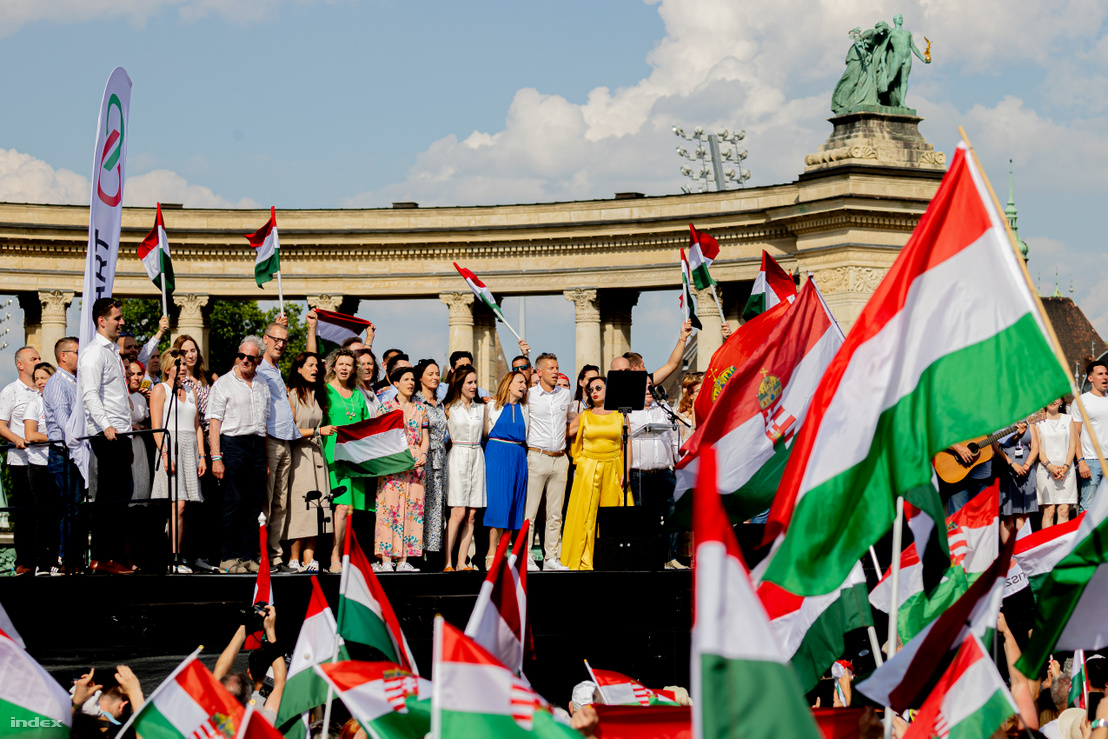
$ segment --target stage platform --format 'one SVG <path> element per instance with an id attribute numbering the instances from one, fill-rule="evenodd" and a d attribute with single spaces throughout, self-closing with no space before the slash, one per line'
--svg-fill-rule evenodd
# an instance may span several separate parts
<path id="1" fill-rule="evenodd" d="M 222 650 L 240 623 L 239 611 L 251 601 L 255 575 L 96 575 L 47 578 L 13 577 L 0 579 L 0 601 L 26 642 L 29 652 L 61 680 L 88 666 L 104 667 L 131 661 L 156 666 L 147 671 L 151 679 L 202 644 L 209 665 Z M 534 634 L 535 660 L 524 667 L 535 689 L 552 701 L 564 706 L 575 683 L 588 678 L 582 660 L 588 659 L 593 666 L 623 672 L 651 687 L 689 684 L 689 657 L 692 616 L 692 571 L 665 570 L 645 572 L 533 572 L 528 574 L 528 611 Z M 432 623 L 437 613 L 461 628 L 466 624 L 485 574 L 475 571 L 448 573 L 383 573 L 379 578 L 397 614 L 422 674 L 431 673 Z M 279 643 L 291 653 L 310 597 L 310 577 L 299 573 L 272 576 Z M 319 574 L 321 588 L 337 613 L 340 575 Z"/>

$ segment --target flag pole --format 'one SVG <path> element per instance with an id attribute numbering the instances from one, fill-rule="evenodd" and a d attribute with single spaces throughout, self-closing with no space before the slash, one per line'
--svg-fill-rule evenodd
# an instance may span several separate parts
<path id="1" fill-rule="evenodd" d="M 897 636 L 897 626 L 899 606 L 899 589 L 902 537 L 902 526 L 904 515 L 904 499 L 898 495 L 896 501 L 896 516 L 893 529 L 891 575 L 891 582 L 892 592 L 888 624 L 888 657 L 891 659 L 895 653 L 895 647 Z M 891 739 L 893 726 L 892 717 L 892 710 L 891 706 L 885 706 L 885 712 L 884 735 L 885 739 Z"/>
<path id="2" fill-rule="evenodd" d="M 336 622 L 335 634 L 331 662 L 333 664 L 338 661 L 341 637 L 339 627 L 342 618 L 345 605 L 345 597 L 349 579 L 351 536 L 352 531 L 351 522 L 348 520 L 344 538 L 344 550 L 342 560 L 342 572 L 340 578 L 340 585 L 339 618 Z M 323 726 L 325 737 L 328 733 L 334 693 L 334 687 L 328 679 L 328 691 L 325 705 Z"/>
<path id="3" fill-rule="evenodd" d="M 597 690 L 605 704 L 610 704 L 608 698 L 604 693 L 604 691 L 600 684 L 586 658 L 584 663 L 588 672 L 593 681 L 597 686 Z"/>
<path id="4" fill-rule="evenodd" d="M 876 666 L 881 667 L 884 661 L 881 654 L 879 641 L 874 626 L 870 625 L 867 630 Z M 871 544 L 869 551 L 878 579 L 881 575 L 879 562 L 874 548 Z"/>
<path id="5" fill-rule="evenodd" d="M 1070 374 L 1068 364 L 1056 333 L 1051 322 L 1047 316 L 1040 297 L 1020 252 L 1010 224 L 1006 218 L 1001 218 L 1016 260 L 1023 275 L 1056 358 L 1068 380 L 1085 428 L 1089 430 L 1089 437 L 1102 470 L 1108 470 L 1098 438 L 1091 430 L 1092 426 L 1074 379 Z M 963 128 L 959 125 L 958 130 L 986 186 L 998 214 L 1003 213 L 999 200 Z"/>
<path id="6" fill-rule="evenodd" d="M 726 321 L 719 299 L 716 292 L 716 283 L 709 286 L 708 290 L 709 290 L 717 308 L 720 318 L 721 324 Z"/>
<path id="7" fill-rule="evenodd" d="M 277 283 L 279 295 L 280 314 L 284 315 L 285 311 L 283 295 L 283 290 L 281 278 L 281 271 L 279 269 L 275 274 L 277 279 Z"/>
<path id="8" fill-rule="evenodd" d="M 161 299 L 162 315 L 168 317 L 166 288 L 165 281 L 166 280 L 164 270 L 160 276 L 161 278 L 160 282 L 161 286 Z"/>

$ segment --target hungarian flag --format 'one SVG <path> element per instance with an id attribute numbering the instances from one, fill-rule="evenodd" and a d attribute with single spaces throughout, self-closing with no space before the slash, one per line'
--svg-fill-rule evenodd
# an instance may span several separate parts
<path id="1" fill-rule="evenodd" d="M 358 542 L 351 526 L 346 526 L 338 618 L 338 630 L 343 639 L 373 647 L 385 655 L 387 659 L 418 676 L 418 669 L 390 603 Z"/>
<path id="2" fill-rule="evenodd" d="M 0 711 L 8 725 L 3 726 L 5 736 L 26 737 L 36 739 L 68 739 L 72 720 L 72 700 L 68 692 L 27 653 L 24 648 L 6 633 L 0 636 Z"/>
<path id="3" fill-rule="evenodd" d="M 846 650 L 845 636 L 849 631 L 874 625 L 867 597 L 867 585 L 864 572 L 859 562 L 838 591 L 826 595 L 805 597 L 792 594 L 771 583 L 763 582 L 757 587 L 757 594 L 770 620 L 771 627 L 784 654 L 789 658 L 804 691 L 809 691 L 816 686 L 830 664 L 842 657 Z"/>
<path id="4" fill-rule="evenodd" d="M 21 647 L 26 648 L 25 642 L 14 626 L 2 604 L 0 604 L 0 637 L 5 637 L 13 641 Z"/>
<path id="5" fill-rule="evenodd" d="M 579 733 L 554 718 L 547 703 L 494 656 L 459 630 L 437 615 L 434 636 L 431 735 L 437 737 L 557 737 L 565 739 L 580 739 Z"/>
<path id="6" fill-rule="evenodd" d="M 504 665 L 517 674 L 521 674 L 527 637 L 526 598 L 526 567 L 519 568 L 518 563 L 529 539 L 529 521 L 525 519 L 522 528 L 518 533 L 511 558 L 506 556 L 510 537 L 502 536 L 465 630 L 465 634 L 498 658 Z"/>
<path id="7" fill-rule="evenodd" d="M 1085 514 L 1084 512 L 1067 521 L 1024 536 L 1018 536 L 1013 556 L 1028 578 L 1034 592 L 1038 593 L 1044 580 L 1053 569 L 1072 549 Z"/>
<path id="8" fill-rule="evenodd" d="M 405 436 L 403 411 L 396 409 L 380 416 L 336 427 L 336 439 L 334 449 L 334 470 L 338 477 L 378 477 L 395 474 L 413 469 L 415 464 Z"/>
<path id="9" fill-rule="evenodd" d="M 276 726 L 284 727 L 291 722 L 298 722 L 302 714 L 327 702 L 327 685 L 313 670 L 314 666 L 331 660 L 334 656 L 336 636 L 336 621 L 314 574 L 311 578 L 312 591 L 302 627 L 291 656 L 286 685 L 277 714 Z M 339 659 L 348 659 L 345 647 L 339 639 Z"/>
<path id="10" fill-rule="evenodd" d="M 155 223 L 153 228 L 138 246 L 138 255 L 151 281 L 168 295 L 173 293 L 175 283 L 169 248 L 161 210 L 158 202 Z"/>
<path id="11" fill-rule="evenodd" d="M 844 341 L 840 329 L 828 314 L 814 282 L 808 280 L 795 305 L 734 372 L 708 414 L 683 447 L 685 454 L 676 467 L 676 522 L 687 522 L 690 508 L 690 492 L 696 484 L 700 456 L 705 448 L 713 447 L 720 462 L 718 491 L 733 522 L 740 523 L 769 509 L 791 451 L 795 436 L 803 423 L 812 397 L 822 375 Z"/>
<path id="12" fill-rule="evenodd" d="M 369 736 L 381 739 L 422 739 L 430 730 L 431 696 L 432 688 L 429 682 L 391 662 L 342 661 L 317 665 L 314 669 L 318 676 L 328 683 Z"/>
<path id="13" fill-rule="evenodd" d="M 693 328 L 700 330 L 702 329 L 702 325 L 696 313 L 693 302 L 693 297 L 690 286 L 691 272 L 687 258 L 683 248 L 680 252 L 682 279 L 682 294 L 680 300 L 685 319 L 690 321 Z"/>
<path id="14" fill-rule="evenodd" d="M 345 341 L 352 339 L 361 339 L 368 327 L 372 325 L 369 321 L 345 314 L 326 310 L 318 308 L 314 308 L 317 317 L 316 334 L 317 340 L 320 344 L 320 356 L 325 355 L 331 351 L 340 348 Z"/>
<path id="15" fill-rule="evenodd" d="M 715 450 L 709 446 L 702 454 L 698 482 L 693 503 L 693 537 L 696 544 L 694 576 L 694 620 L 692 632 L 691 677 L 694 737 L 699 738 L 821 737 L 796 674 L 782 650 L 752 584 L 734 534 L 717 491 Z"/>
<path id="16" fill-rule="evenodd" d="M 1079 649 L 1074 652 L 1071 667 L 1071 685 L 1068 697 L 1068 704 L 1079 709 L 1087 709 L 1088 688 L 1085 653 L 1084 649 Z"/>
<path id="17" fill-rule="evenodd" d="M 250 701 L 246 706 L 239 730 L 234 739 L 282 739 L 282 734 L 275 729 L 265 718 L 258 714 L 259 707 L 255 705 L 255 701 Z"/>
<path id="18" fill-rule="evenodd" d="M 492 311 L 498 321 L 506 323 L 504 316 L 499 305 L 498 305 L 491 292 L 485 285 L 473 272 L 454 263 L 453 265 L 475 295 L 482 303 Z"/>
<path id="19" fill-rule="evenodd" d="M 1003 597 L 1004 586 L 1014 542 L 1010 541 L 987 571 L 983 573 L 955 603 L 937 618 L 926 626 L 908 643 L 865 680 L 857 685 L 856 689 L 879 705 L 890 706 L 900 712 L 914 704 L 924 688 L 969 633 L 991 644 L 994 637 Z"/>
<path id="20" fill-rule="evenodd" d="M 741 325 L 713 354 L 705 371 L 704 378 L 694 408 L 698 424 L 703 422 L 729 382 L 736 372 L 738 367 L 744 364 L 750 355 L 764 347 L 769 336 L 791 306 L 787 303 L 782 303 L 756 318 Z"/>
<path id="21" fill-rule="evenodd" d="M 709 234 L 697 231 L 695 227 L 690 223 L 690 238 L 688 256 L 688 260 L 693 282 L 698 290 L 702 290 L 717 284 L 710 275 L 708 269 L 719 253 L 720 248 L 717 240 Z"/>
<path id="22" fill-rule="evenodd" d="M 271 216 L 267 223 L 254 233 L 245 236 L 256 250 L 255 275 L 256 282 L 259 287 L 272 280 L 274 276 L 280 271 L 280 247 L 275 214 L 275 207 L 271 207 Z"/>
<path id="23" fill-rule="evenodd" d="M 915 542 L 903 551 L 901 558 L 897 626 L 900 639 L 906 644 L 924 627 L 953 604 L 983 572 L 989 568 L 999 554 L 999 481 L 977 495 L 959 511 L 947 518 L 946 532 L 950 552 L 949 567 L 937 587 L 930 591 L 925 588 L 922 565 Z M 890 567 L 870 594 L 869 602 L 879 610 L 889 614 L 892 600 Z"/>
<path id="24" fill-rule="evenodd" d="M 271 580 L 267 536 L 267 529 L 264 514 L 259 514 L 259 539 L 260 547 L 259 570 L 257 574 L 253 593 L 252 604 L 263 604 L 274 605 L 274 597 Z M 248 633 L 242 649 L 247 650 L 261 648 L 260 632 Z"/>
<path id="25" fill-rule="evenodd" d="M 856 322 L 820 384 L 788 462 L 766 527 L 766 542 L 777 540 L 763 577 L 793 592 L 809 595 L 829 592 L 838 587 L 857 560 L 892 527 L 897 495 L 935 515 L 941 506 L 932 479 L 931 457 L 954 443 L 989 433 L 1069 392 L 1071 379 L 1054 354 L 1033 295 L 981 172 L 961 142 L 938 190 L 905 247 Z"/>
<path id="26" fill-rule="evenodd" d="M 243 718 L 244 708 L 220 683 L 200 661 L 198 649 L 181 663 L 154 691 L 139 710 L 121 728 L 117 735 L 126 736 L 127 729 L 133 724 L 137 735 L 150 739 L 193 739 L 197 737 L 235 736 Z"/>
<path id="27" fill-rule="evenodd" d="M 1105 627 L 1105 595 L 1108 590 L 1108 484 L 1102 480 L 1093 497 L 1093 503 L 1082 520 L 1070 550 L 1053 568 L 1042 584 L 1031 639 L 1017 666 L 1024 675 L 1039 675 L 1053 650 L 1067 651 L 1079 649 L 1098 650 L 1108 646 L 1108 631 Z"/>
<path id="28" fill-rule="evenodd" d="M 597 685 L 604 703 L 608 705 L 622 705 L 641 706 L 645 707 L 655 705 L 679 705 L 673 693 L 665 690 L 652 690 L 629 677 L 617 672 L 591 668 L 586 659 L 585 663 L 588 671 Z"/>
<path id="29" fill-rule="evenodd" d="M 797 296 L 796 286 L 791 275 L 781 268 L 775 260 L 763 249 L 761 267 L 753 286 L 752 291 L 743 310 L 742 315 L 743 320 L 747 321 L 757 316 L 781 302 L 793 302 Z"/>
<path id="30" fill-rule="evenodd" d="M 980 639 L 973 633 L 964 638 L 955 657 L 921 707 L 905 734 L 903 739 L 929 739 L 934 735 L 956 739 L 992 736 L 1009 717 L 1019 713 L 1018 707 Z"/>

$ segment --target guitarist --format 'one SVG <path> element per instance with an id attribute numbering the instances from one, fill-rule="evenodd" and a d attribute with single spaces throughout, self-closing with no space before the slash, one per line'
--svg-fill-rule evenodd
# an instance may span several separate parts
<path id="1" fill-rule="evenodd" d="M 953 484 L 940 480 L 940 495 L 947 500 L 948 510 L 948 515 L 952 515 L 960 510 L 971 499 L 987 487 L 993 478 L 993 460 L 989 460 L 973 468 L 961 482 Z M 976 459 L 976 455 L 972 454 L 968 446 L 964 444 L 953 444 L 947 450 L 958 457 L 962 463 L 968 466 Z M 994 460 L 999 450 L 998 445 L 993 442 Z"/>

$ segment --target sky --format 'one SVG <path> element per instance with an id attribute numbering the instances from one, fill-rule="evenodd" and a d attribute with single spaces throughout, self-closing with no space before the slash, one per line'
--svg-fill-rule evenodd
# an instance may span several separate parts
<path id="1" fill-rule="evenodd" d="M 900 0 L 895 3 L 861 0 L 657 0 L 450 2 L 340 0 L 7 0 L 0 6 L 0 85 L 7 114 L 0 119 L 0 202 L 87 203 L 96 115 L 105 80 L 114 66 L 125 66 L 133 81 L 125 206 L 179 201 L 188 207 L 362 208 L 412 200 L 423 206 L 485 204 L 609 198 L 618 190 L 671 195 L 683 186 L 671 126 L 745 129 L 751 187 L 795 181 L 805 158 L 831 133 L 829 102 L 849 45 L 848 31 L 902 14 L 918 42 L 931 38 L 933 63 L 913 66 L 907 102 L 926 118 L 920 130 L 935 147 L 952 154 L 962 124 L 1003 200 L 1012 159 L 1021 236 L 1031 245 L 1029 268 L 1046 293 L 1071 294 L 1103 335 L 1108 335 L 1108 263 L 1099 216 L 1108 195 L 1108 4 L 1094 0 Z M 414 357 L 446 356 L 447 308 L 437 301 L 363 301 L 359 313 L 379 325 L 376 348 L 401 347 Z M 658 367 L 672 349 L 679 323 L 675 291 L 643 293 L 633 313 L 632 346 Z M 536 351 L 558 352 L 563 370 L 573 367 L 573 306 L 556 296 L 527 298 L 527 330 Z M 21 340 L 22 314 L 15 305 L 6 307 L 9 347 L 0 352 L 0 376 L 13 373 L 11 353 Z M 504 313 L 519 321 L 519 300 L 507 298 Z M 515 339 L 503 328 L 499 333 L 510 357 Z"/>

